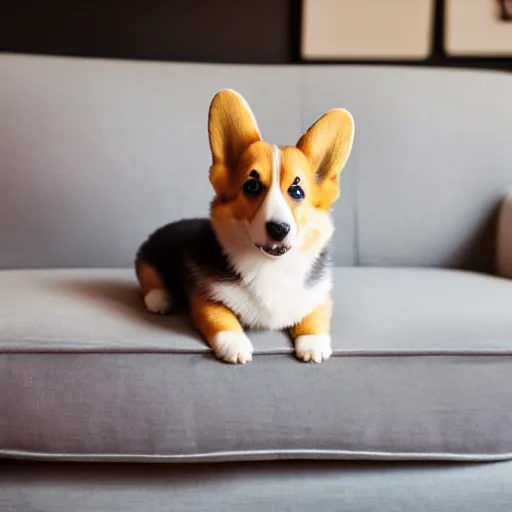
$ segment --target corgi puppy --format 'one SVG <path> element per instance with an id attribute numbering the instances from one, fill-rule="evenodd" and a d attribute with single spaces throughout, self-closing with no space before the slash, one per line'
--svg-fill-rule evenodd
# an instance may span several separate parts
<path id="1" fill-rule="evenodd" d="M 212 159 L 209 175 L 214 192 L 209 218 L 183 220 L 161 227 L 142 244 L 136 256 L 136 272 L 146 307 L 151 312 L 164 314 L 179 310 L 188 312 L 197 328 L 219 359 L 231 363 L 245 363 L 252 360 L 253 346 L 243 329 L 288 330 L 293 340 L 297 357 L 301 360 L 320 363 L 331 356 L 330 324 L 332 312 L 331 290 L 332 284 L 328 247 L 334 230 L 330 209 L 339 196 L 339 175 L 350 154 L 354 135 L 354 122 L 350 113 L 342 109 L 331 110 L 322 116 L 308 129 L 295 146 L 278 147 L 263 140 L 253 113 L 243 97 L 233 90 L 220 90 L 213 99 L 209 109 L 208 130 Z"/>

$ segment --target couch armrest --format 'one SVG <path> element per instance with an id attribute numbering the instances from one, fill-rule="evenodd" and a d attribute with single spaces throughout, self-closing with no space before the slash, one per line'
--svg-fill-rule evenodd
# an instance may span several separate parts
<path id="1" fill-rule="evenodd" d="M 510 191 L 504 199 L 499 209 L 497 230 L 496 251 L 496 271 L 498 275 L 509 278 L 512 278 L 512 191 Z"/>

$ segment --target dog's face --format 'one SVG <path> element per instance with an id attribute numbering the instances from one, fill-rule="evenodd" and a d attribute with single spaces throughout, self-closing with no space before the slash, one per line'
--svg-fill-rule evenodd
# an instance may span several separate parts
<path id="1" fill-rule="evenodd" d="M 350 154 L 354 131 L 353 117 L 346 111 L 341 109 L 329 111 L 312 125 L 295 146 L 278 147 L 262 141 L 254 115 L 244 99 L 236 92 L 222 89 L 213 99 L 209 114 L 209 137 L 213 160 L 210 170 L 210 179 L 216 194 L 212 207 L 212 222 L 221 239 L 240 249 L 250 249 L 270 258 L 282 258 L 291 250 L 312 250 L 321 249 L 331 236 L 333 228 L 328 211 L 339 195 L 338 182 L 339 175 Z"/>

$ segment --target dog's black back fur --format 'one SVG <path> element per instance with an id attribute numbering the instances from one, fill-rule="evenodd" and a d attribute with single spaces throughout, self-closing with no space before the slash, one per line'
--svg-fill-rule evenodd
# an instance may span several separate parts
<path id="1" fill-rule="evenodd" d="M 187 291 L 193 285 L 192 281 L 199 276 L 219 280 L 239 280 L 238 276 L 231 266 L 218 241 L 210 221 L 206 219 L 186 219 L 168 224 L 156 230 L 142 245 L 137 254 L 136 263 L 143 262 L 153 267 L 157 272 L 172 296 L 175 309 L 188 309 Z M 192 270 L 197 269 L 197 274 Z"/>

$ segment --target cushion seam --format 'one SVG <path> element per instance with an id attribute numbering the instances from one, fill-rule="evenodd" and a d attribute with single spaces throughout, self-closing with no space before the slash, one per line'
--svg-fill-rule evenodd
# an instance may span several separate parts
<path id="1" fill-rule="evenodd" d="M 107 347 L 82 347 L 28 347 L 24 348 L 16 347 L 0 347 L 0 354 L 109 354 L 157 354 L 180 355 L 197 355 L 214 354 L 210 348 L 186 349 L 158 347 L 151 348 L 143 347 L 139 348 Z M 471 356 L 512 356 L 512 348 L 505 349 L 450 349 L 416 350 L 388 349 L 390 350 L 333 350 L 332 357 L 418 357 Z M 255 350 L 253 355 L 258 356 L 289 355 L 295 354 L 292 347 L 263 350 Z"/>
<path id="2" fill-rule="evenodd" d="M 73 453 L 57 453 L 4 449 L 0 449 L 0 457 L 16 459 L 67 460 L 129 461 L 166 462 L 192 462 L 232 460 L 248 460 L 297 459 L 303 458 L 310 459 L 355 460 L 387 460 L 391 461 L 408 460 L 419 460 L 493 462 L 511 460 L 512 456 L 510 452 L 488 454 L 484 453 L 430 452 L 396 452 L 374 451 L 328 450 L 305 449 L 301 450 L 267 450 L 235 451 L 164 455 L 142 454 L 118 454 L 96 453 L 87 454 Z"/>

